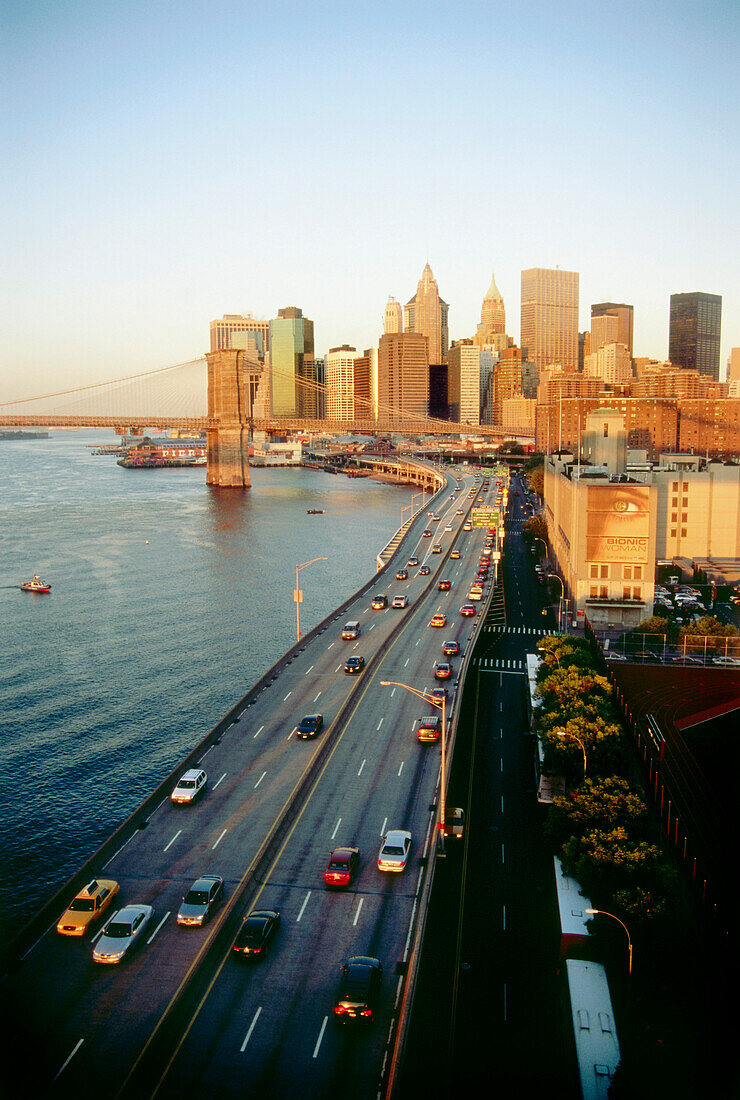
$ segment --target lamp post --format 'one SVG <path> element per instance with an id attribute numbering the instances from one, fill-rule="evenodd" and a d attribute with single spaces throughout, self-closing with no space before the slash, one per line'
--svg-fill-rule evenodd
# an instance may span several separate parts
<path id="1" fill-rule="evenodd" d="M 410 505 L 403 506 L 401 510 L 401 528 L 404 524 L 404 515 L 405 511 L 412 509 L 412 504 L 408 504 Z"/>
<path id="2" fill-rule="evenodd" d="M 558 627 L 562 632 L 562 602 L 564 599 L 564 583 L 562 578 L 558 574 L 548 573 L 546 577 L 558 580 L 561 586 L 561 595 L 559 600 L 558 619 Z"/>
<path id="3" fill-rule="evenodd" d="M 329 559 L 325 557 L 318 557 L 306 562 L 296 565 L 296 581 L 294 593 L 294 601 L 296 604 L 297 640 L 299 642 L 301 638 L 300 625 L 300 604 L 303 598 L 303 593 L 299 586 L 299 570 L 309 565 L 321 560 L 325 561 Z"/>
<path id="4" fill-rule="evenodd" d="M 545 559 L 547 560 L 549 553 L 548 549 L 547 544 L 543 538 L 539 537 L 535 537 L 533 541 L 536 542 L 538 541 L 541 542 L 545 550 Z"/>
<path id="5" fill-rule="evenodd" d="M 441 709 L 442 714 L 441 733 L 441 770 L 438 831 L 440 849 L 444 852 L 445 800 L 446 738 L 446 695 L 442 696 L 441 700 L 427 693 L 405 684 L 399 682 L 381 681 L 381 686 L 389 686 L 400 687 Z"/>
<path id="6" fill-rule="evenodd" d="M 555 730 L 554 733 L 560 738 L 569 738 L 579 744 L 583 755 L 583 764 L 584 778 L 585 780 L 587 769 L 587 760 L 585 747 L 583 741 L 576 735 L 565 730 Z"/>
<path id="7" fill-rule="evenodd" d="M 629 931 L 626 925 L 620 918 L 609 912 L 597 909 L 591 909 L 589 908 L 584 911 L 590 915 L 604 915 L 610 917 L 619 923 L 624 930 L 627 937 L 628 949 L 628 973 L 631 977 L 632 967 L 632 962 L 633 954 L 632 943 Z"/>

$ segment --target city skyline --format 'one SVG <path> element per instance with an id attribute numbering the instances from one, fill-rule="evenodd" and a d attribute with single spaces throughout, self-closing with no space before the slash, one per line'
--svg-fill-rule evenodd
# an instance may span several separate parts
<path id="1" fill-rule="evenodd" d="M 103 0 L 98 5 L 33 3 L 4 12 L 4 197 L 8 211 L 1 371 L 6 400 L 155 369 L 204 354 L 212 318 L 249 311 L 266 321 L 291 304 L 315 321 L 317 354 L 347 343 L 359 349 L 378 345 L 388 295 L 408 302 L 428 260 L 448 308 L 450 340 L 473 337 L 493 271 L 506 306 L 509 334 L 519 341 L 520 271 L 539 266 L 580 272 L 579 330 L 588 329 L 592 303 L 614 301 L 634 304 L 634 355 L 667 358 L 670 295 L 698 291 L 723 297 L 720 378 L 732 347 L 740 344 L 740 269 L 731 227 L 738 222 L 738 108 L 733 79 L 740 15 L 730 3 L 641 5 L 610 21 L 592 6 L 466 2 L 439 12 L 421 4 L 352 11 L 341 5 L 274 4 L 255 11 L 217 2 L 207 9 L 187 4 L 176 22 L 168 5 L 133 2 L 124 9 Z M 686 140 L 701 132 L 701 158 L 685 157 Z M 402 125 L 413 102 L 414 127 Z"/>

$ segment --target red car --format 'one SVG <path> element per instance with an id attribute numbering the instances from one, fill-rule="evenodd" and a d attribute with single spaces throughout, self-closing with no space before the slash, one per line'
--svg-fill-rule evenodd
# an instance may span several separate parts
<path id="1" fill-rule="evenodd" d="M 451 580 L 443 579 L 438 582 L 438 591 L 446 591 L 451 589 Z"/>
<path id="2" fill-rule="evenodd" d="M 348 887 L 352 882 L 358 869 L 360 861 L 360 855 L 358 847 L 345 847 L 335 848 L 331 853 L 327 867 L 324 873 L 324 880 L 327 887 L 337 888 Z"/>
<path id="3" fill-rule="evenodd" d="M 451 640 L 443 642 L 443 654 L 446 656 L 458 655 L 460 651 L 459 643 L 455 640 Z"/>
<path id="4" fill-rule="evenodd" d="M 434 676 L 436 680 L 450 679 L 452 672 L 451 665 L 447 662 L 437 662 L 434 672 Z"/>
<path id="5" fill-rule="evenodd" d="M 462 616 L 475 616 L 475 607 L 471 604 L 465 604 L 461 607 L 460 612 Z"/>

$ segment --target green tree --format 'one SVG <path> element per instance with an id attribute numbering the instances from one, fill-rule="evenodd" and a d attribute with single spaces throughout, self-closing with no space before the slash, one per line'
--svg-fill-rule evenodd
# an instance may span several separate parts
<path id="1" fill-rule="evenodd" d="M 545 518 L 540 512 L 525 520 L 522 527 L 523 536 L 527 542 L 533 543 L 535 538 L 541 538 L 548 545 L 548 526 Z"/>
<path id="2" fill-rule="evenodd" d="M 562 854 L 565 871 L 575 877 L 587 895 L 606 899 L 606 904 L 619 908 L 627 915 L 642 917 L 647 915 L 640 907 L 640 899 L 650 898 L 649 910 L 654 916 L 663 914 L 673 886 L 674 875 L 660 848 L 643 840 L 634 840 L 622 825 L 606 829 L 595 829 L 577 837 L 572 837 L 563 845 Z M 624 906 L 629 906 L 629 914 Z"/>
<path id="3" fill-rule="evenodd" d="M 632 788 L 627 780 L 618 776 L 609 776 L 605 778 L 588 778 L 576 789 L 557 799 L 550 811 L 545 827 L 546 834 L 556 848 L 560 849 L 570 838 L 579 838 L 595 830 L 607 830 L 620 826 L 631 839 L 644 839 L 648 820 L 648 808 L 642 796 Z"/>
<path id="4" fill-rule="evenodd" d="M 545 754 L 545 768 L 555 774 L 564 774 L 570 784 L 580 784 L 584 776 L 584 752 L 586 760 L 586 772 L 588 776 L 619 775 L 626 774 L 629 769 L 629 755 L 621 727 L 615 721 L 610 721 L 597 713 L 582 713 L 571 716 L 565 721 L 552 721 L 553 716 L 548 714 L 544 722 L 538 723 L 543 738 Z M 562 731 L 566 736 L 560 736 L 558 731 Z"/>
<path id="5" fill-rule="evenodd" d="M 528 482 L 531 490 L 542 498 L 544 491 L 544 462 L 528 472 Z"/>
<path id="6" fill-rule="evenodd" d="M 680 628 L 680 639 L 682 648 L 705 650 L 705 638 L 707 651 L 724 653 L 726 648 L 729 655 L 736 655 L 735 651 L 738 647 L 736 639 L 740 636 L 740 631 L 733 625 L 723 623 L 714 616 L 707 615 L 694 622 Z"/>
<path id="7" fill-rule="evenodd" d="M 558 711 L 569 717 L 585 710 L 609 717 L 611 712 L 610 699 L 613 691 L 607 678 L 590 670 L 582 670 L 572 667 L 553 669 L 538 687 L 536 693 L 539 698 L 539 706 L 544 711 Z"/>
<path id="8" fill-rule="evenodd" d="M 634 629 L 629 632 L 629 636 L 642 644 L 641 635 L 647 634 L 665 636 L 667 644 L 675 644 L 679 636 L 679 627 L 674 621 L 657 615 L 653 615 L 639 623 Z M 660 638 L 661 645 L 664 639 Z"/>
<path id="9" fill-rule="evenodd" d="M 585 641 L 572 635 L 562 636 L 546 636 L 536 644 L 541 661 L 537 674 L 537 682 L 542 682 L 549 674 L 550 670 L 560 667 L 565 668 L 573 665 L 585 669 L 593 669 L 593 661 L 589 646 Z"/>

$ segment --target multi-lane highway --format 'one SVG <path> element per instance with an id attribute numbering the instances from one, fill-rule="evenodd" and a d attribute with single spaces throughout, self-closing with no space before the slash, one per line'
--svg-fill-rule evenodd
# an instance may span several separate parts
<path id="1" fill-rule="evenodd" d="M 166 796 L 97 873 L 120 883 L 120 902 L 152 905 L 154 913 L 133 955 L 114 967 L 94 963 L 91 940 L 60 937 L 51 925 L 3 982 L 3 1001 L 9 1016 L 5 1030 L 13 1055 L 8 1084 L 19 1096 L 82 1094 L 98 1083 L 113 1095 L 234 1095 L 259 1091 L 264 1096 L 375 1096 L 387 1072 L 434 831 L 440 767 L 440 746 L 419 744 L 414 730 L 430 706 L 401 688 L 380 686 L 390 680 L 429 692 L 444 639 L 456 639 L 462 647 L 449 686 L 452 713 L 458 672 L 479 620 L 459 615 L 477 568 L 484 530 L 461 531 L 472 500 L 473 475 L 467 473 L 458 494 L 446 490 L 434 500 L 437 517 L 419 516 L 397 559 L 376 585 L 388 598 L 388 608 L 372 611 L 367 592 L 301 649 L 267 690 L 210 746 L 198 764 L 209 773 L 206 794 L 193 806 L 174 806 Z M 350 1033 L 334 1022 L 333 1007 L 341 960 L 355 953 L 379 958 L 385 971 L 375 1020 L 365 1034 Z M 234 958 L 230 947 L 242 916 L 254 907 L 279 910 L 282 923 L 267 958 L 253 966 Z M 203 928 L 180 928 L 175 920 L 184 893 L 202 873 L 225 877 L 225 901 L 212 923 Z M 347 892 L 328 893 L 322 875 L 331 849 L 340 844 L 356 844 L 363 855 L 359 875 Z M 376 861 L 382 835 L 393 827 L 412 833 L 411 858 L 402 874 L 380 873 Z M 294 733 L 301 716 L 321 712 L 326 727 L 316 740 L 299 741 Z M 271 848 L 263 845 L 287 805 L 300 806 Z M 407 580 L 394 580 L 396 570 L 414 557 L 431 568 L 429 577 L 410 566 Z M 363 655 L 369 664 L 357 678 L 343 672 L 349 655 Z M 355 641 L 341 640 L 342 624 L 357 618 L 363 630 Z M 447 614 L 446 628 L 429 627 L 434 612 Z M 397 593 L 409 596 L 405 610 L 389 606 Z M 452 581 L 448 592 L 437 589 L 442 577 Z M 458 560 L 448 556 L 453 545 L 462 552 Z M 486 497 L 496 498 L 495 479 Z"/>

